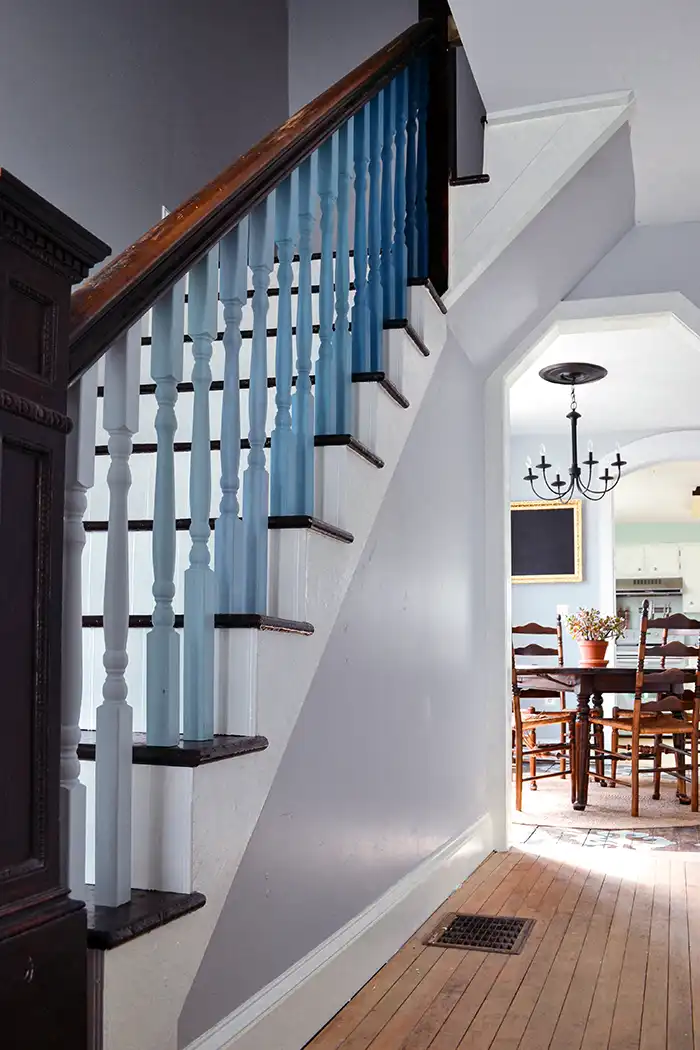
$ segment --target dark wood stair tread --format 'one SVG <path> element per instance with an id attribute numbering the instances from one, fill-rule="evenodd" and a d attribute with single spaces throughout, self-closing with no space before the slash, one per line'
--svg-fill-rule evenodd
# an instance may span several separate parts
<path id="1" fill-rule="evenodd" d="M 351 543 L 355 540 L 352 533 L 324 521 L 311 515 L 290 515 L 288 516 L 269 516 L 268 521 L 268 529 L 273 530 L 296 529 L 306 529 L 336 539 L 340 542 Z M 133 519 L 128 522 L 128 532 L 153 532 L 153 519 Z M 104 520 L 84 521 L 85 532 L 106 532 L 108 528 L 108 521 Z M 180 518 L 175 521 L 176 531 L 188 531 L 191 524 L 191 518 Z M 209 527 L 214 531 L 218 518 L 209 518 Z"/>
<path id="2" fill-rule="evenodd" d="M 181 740 L 177 746 L 171 747 L 157 746 L 146 744 L 146 733 L 134 733 L 133 738 L 133 747 L 132 764 L 161 765 L 165 766 L 193 768 L 222 760 L 263 751 L 270 745 L 265 736 L 217 735 L 212 739 L 205 741 L 191 741 Z M 95 761 L 96 735 L 95 731 L 83 730 L 78 748 L 78 758 L 82 761 Z"/>
<path id="3" fill-rule="evenodd" d="M 361 442 L 348 433 L 342 435 L 316 435 L 314 441 L 317 447 L 336 445 L 341 446 L 346 445 L 379 469 L 384 466 L 384 461 Z M 152 454 L 157 452 L 157 445 L 155 442 L 133 443 L 132 454 Z M 191 442 L 174 442 L 173 448 L 175 452 L 191 452 Z M 108 445 L 97 445 L 95 451 L 96 456 L 108 456 Z M 221 446 L 220 439 L 212 439 L 210 443 L 210 451 L 219 451 Z M 250 448 L 250 443 L 248 439 L 241 439 L 241 449 L 246 450 Z M 265 447 L 270 448 L 271 444 L 269 436 L 265 443 Z"/>
<path id="4" fill-rule="evenodd" d="M 252 629 L 285 633 L 290 633 L 308 636 L 314 633 L 313 625 L 304 621 L 291 620 L 260 614 L 238 613 L 236 614 L 214 614 L 215 628 L 222 629 Z M 152 629 L 152 614 L 135 614 L 129 616 L 129 629 Z M 104 617 L 100 615 L 83 615 L 82 626 L 87 629 L 100 629 L 104 627 Z M 184 614 L 176 614 L 174 627 L 181 629 L 184 625 Z"/>
<path id="5" fill-rule="evenodd" d="M 175 893 L 152 890 L 132 889 L 130 902 L 113 909 L 96 905 L 94 899 L 94 887 L 89 885 L 86 889 L 86 900 L 88 931 L 87 942 L 90 950 L 110 950 L 163 926 L 204 906 L 207 898 L 201 893 Z"/>

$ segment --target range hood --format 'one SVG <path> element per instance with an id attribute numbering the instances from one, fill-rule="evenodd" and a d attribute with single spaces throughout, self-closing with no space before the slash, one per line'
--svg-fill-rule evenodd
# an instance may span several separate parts
<path id="1" fill-rule="evenodd" d="M 658 577 L 616 579 L 616 592 L 618 596 L 631 595 L 672 595 L 683 594 L 683 579 L 679 577 L 662 578 Z"/>

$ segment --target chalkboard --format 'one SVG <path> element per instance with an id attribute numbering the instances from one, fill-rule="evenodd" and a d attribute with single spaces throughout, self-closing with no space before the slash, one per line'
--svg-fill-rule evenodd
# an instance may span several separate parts
<path id="1" fill-rule="evenodd" d="M 549 504 L 545 502 L 520 502 L 511 504 L 511 531 L 512 583 L 561 582 L 582 582 L 582 557 L 581 500 L 575 500 L 565 504 Z"/>

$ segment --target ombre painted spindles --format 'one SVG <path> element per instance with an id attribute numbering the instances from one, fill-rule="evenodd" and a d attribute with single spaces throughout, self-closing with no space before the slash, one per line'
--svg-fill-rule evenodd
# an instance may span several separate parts
<path id="1" fill-rule="evenodd" d="M 334 373 L 333 394 L 335 401 L 335 433 L 342 434 L 351 432 L 352 400 L 352 349 L 348 318 L 350 274 L 349 255 L 349 211 L 351 170 L 350 147 L 350 122 L 346 122 L 338 131 L 338 164 L 337 227 L 335 276 L 336 310 L 334 330 Z"/>
<path id="2" fill-rule="evenodd" d="M 220 294 L 224 315 L 224 333 L 223 337 L 225 357 L 221 423 L 221 498 L 219 515 L 215 531 L 215 572 L 218 596 L 218 612 L 233 613 L 244 611 L 244 547 L 243 524 L 239 514 L 239 500 L 240 446 L 241 442 L 240 381 L 241 320 L 247 299 L 247 273 L 249 222 L 247 216 L 233 231 L 225 236 L 220 243 Z"/>
<path id="3" fill-rule="evenodd" d="M 312 364 L 312 292 L 311 269 L 311 240 L 314 224 L 312 183 L 313 179 L 312 158 L 303 162 L 298 171 L 298 247 L 299 257 L 296 335 L 297 357 L 297 381 L 292 401 L 292 416 L 296 447 L 295 492 L 295 514 L 312 515 L 314 507 L 314 400 L 310 375 Z"/>
<path id="4" fill-rule="evenodd" d="M 395 116 L 396 130 L 395 134 L 394 239 L 392 253 L 395 278 L 395 288 L 394 309 L 396 318 L 403 319 L 407 317 L 407 252 L 405 236 L 406 218 L 406 153 L 408 105 L 408 70 L 404 69 L 395 79 L 394 86 Z"/>
<path id="5" fill-rule="evenodd" d="M 131 807 L 132 789 L 133 711 L 127 701 L 128 691 L 125 674 L 128 663 L 129 571 L 128 495 L 131 484 L 130 458 L 134 434 L 138 431 L 141 337 L 140 327 L 136 326 L 119 339 L 106 355 L 103 424 L 109 436 L 108 445 L 110 464 L 108 471 L 109 507 L 104 592 L 104 664 L 106 675 L 103 687 L 103 700 L 96 712 L 95 798 L 95 902 L 100 905 L 117 907 L 131 900 Z"/>
<path id="6" fill-rule="evenodd" d="M 217 308 L 219 251 L 217 246 L 190 271 L 188 292 L 189 324 L 193 356 L 192 381 L 194 387 L 189 491 L 191 524 L 190 529 L 191 546 L 188 567 L 184 575 L 184 631 L 183 728 L 185 740 L 205 740 L 213 738 L 214 722 L 214 619 L 216 600 L 215 578 L 210 563 L 209 540 L 210 536 L 211 466 L 209 395 L 212 376 L 211 367 L 212 345 L 217 333 Z"/>
<path id="7" fill-rule="evenodd" d="M 174 440 L 177 428 L 176 404 L 178 396 L 177 387 L 183 376 L 184 308 L 184 281 L 180 281 L 154 305 L 152 319 L 151 376 L 156 385 L 155 396 L 158 406 L 155 422 L 157 444 L 152 543 L 154 581 L 152 591 L 155 603 L 152 619 L 153 626 L 147 637 L 147 744 L 157 746 L 176 746 L 180 736 L 180 638 L 174 626 L 175 618 L 173 603 L 175 592 L 176 528 Z"/>
<path id="8" fill-rule="evenodd" d="M 243 513 L 245 548 L 244 576 L 245 584 L 245 612 L 265 614 L 267 606 L 269 483 L 265 451 L 267 403 L 267 337 L 268 289 L 274 262 L 274 194 L 255 207 L 250 217 L 249 257 L 253 286 L 253 330 L 249 400 L 249 433 L 250 449 L 247 468 L 243 480 Z"/>
<path id="9" fill-rule="evenodd" d="M 377 94 L 369 103 L 369 202 L 368 235 L 369 253 L 368 296 L 370 358 L 370 370 L 375 371 L 383 369 L 383 304 L 381 270 L 381 152 L 383 136 L 381 100 L 381 94 Z"/>
<path id="10" fill-rule="evenodd" d="M 334 303 L 334 276 L 333 257 L 335 226 L 335 211 L 336 195 L 333 176 L 335 145 L 338 136 L 333 136 L 318 149 L 318 188 L 321 216 L 321 251 L 319 300 L 320 342 L 319 354 L 316 366 L 316 385 L 315 398 L 317 434 L 331 434 L 335 432 L 335 400 L 333 394 L 333 378 L 334 338 L 333 325 Z"/>
<path id="11" fill-rule="evenodd" d="M 396 84 L 394 80 L 389 83 L 382 93 L 383 99 L 383 138 L 381 155 L 382 165 L 381 218 L 381 273 L 383 300 L 383 312 L 384 320 L 394 319 L 395 315 L 395 277 L 393 251 L 394 206 L 393 153 L 395 126 L 394 100 Z"/>
<path id="12" fill-rule="evenodd" d="M 352 313 L 352 371 L 357 372 L 371 371 L 369 336 L 369 323 L 367 273 L 367 179 L 369 160 L 369 107 L 366 106 L 355 115 L 353 122 L 354 169 L 355 173 L 354 191 L 355 205 L 353 272 L 354 271 L 355 294 Z"/>
<path id="13" fill-rule="evenodd" d="M 418 133 L 417 120 L 418 116 L 420 64 L 414 61 L 408 69 L 409 82 L 408 91 L 406 170 L 406 218 L 405 231 L 407 254 L 407 274 L 409 278 L 417 276 L 418 245 L 416 207 L 417 181 L 417 147 Z"/>
<path id="14" fill-rule="evenodd" d="M 278 308 L 275 365 L 275 396 L 276 408 L 275 425 L 271 436 L 270 515 L 281 516 L 292 514 L 295 494 L 295 443 L 291 415 L 293 367 L 292 314 L 292 296 L 294 241 L 292 206 L 293 202 L 293 180 L 290 176 L 277 189 L 275 195 L 275 214 L 278 261 Z"/>
<path id="15" fill-rule="evenodd" d="M 428 231 L 427 183 L 428 175 L 427 130 L 428 90 L 429 85 L 428 72 L 428 61 L 424 55 L 418 61 L 418 129 L 417 162 L 416 218 L 417 234 L 417 271 L 415 275 L 420 278 L 428 278 L 428 254 L 429 250 Z"/>

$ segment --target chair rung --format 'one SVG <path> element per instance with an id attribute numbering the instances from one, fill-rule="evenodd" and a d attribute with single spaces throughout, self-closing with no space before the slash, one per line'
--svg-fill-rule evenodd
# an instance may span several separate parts
<path id="1" fill-rule="evenodd" d="M 522 776 L 522 783 L 548 778 L 565 776 L 570 774 L 571 772 L 570 768 L 566 768 L 562 773 L 561 769 L 554 772 L 539 774 L 532 776 Z"/>

